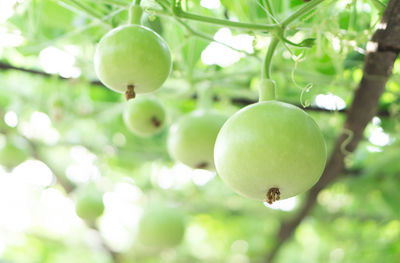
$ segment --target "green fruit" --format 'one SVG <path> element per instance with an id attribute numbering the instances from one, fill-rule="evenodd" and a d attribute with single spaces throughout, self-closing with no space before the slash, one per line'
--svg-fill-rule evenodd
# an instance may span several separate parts
<path id="1" fill-rule="evenodd" d="M 182 117 L 178 122 L 171 127 L 168 138 L 168 151 L 173 159 L 179 161 L 192 168 L 197 169 L 207 169 L 212 171 L 215 170 L 214 159 L 214 146 L 217 135 L 220 129 L 226 120 L 226 116 L 210 111 L 196 111 L 194 112 Z"/>
<path id="2" fill-rule="evenodd" d="M 66 107 L 65 103 L 63 99 L 57 96 L 54 96 L 50 101 L 50 108 L 49 113 L 52 120 L 58 122 L 63 120 L 64 116 L 64 112 Z"/>
<path id="3" fill-rule="evenodd" d="M 7 142 L 5 138 L 0 138 L 0 165 L 4 166 L 5 168 L 10 169 L 18 165 L 26 160 L 28 156 L 24 149 L 17 144 L 14 143 L 9 140 L 7 140 Z"/>
<path id="4" fill-rule="evenodd" d="M 108 33 L 100 40 L 95 53 L 94 62 L 96 74 L 102 82 L 109 88 L 115 91 L 123 93 L 128 91 L 128 87 L 132 87 L 135 93 L 145 93 L 153 91 L 159 88 L 167 78 L 171 70 L 172 64 L 170 51 L 166 42 L 156 33 L 150 29 L 139 25 L 125 25 L 114 29 Z"/>
<path id="5" fill-rule="evenodd" d="M 153 248 L 162 249 L 176 246 L 181 243 L 185 230 L 183 217 L 180 212 L 174 209 L 170 208 L 159 208 L 146 211 L 141 218 L 139 224 L 138 239 L 143 245 L 148 246 Z"/>
<path id="6" fill-rule="evenodd" d="M 103 214 L 104 208 L 102 193 L 95 189 L 94 186 L 88 186 L 81 189 L 77 192 L 76 199 L 75 210 L 78 216 L 83 219 L 90 222 L 94 221 Z"/>
<path id="7" fill-rule="evenodd" d="M 248 106 L 234 114 L 224 125 L 218 135 L 215 146 L 215 162 L 217 171 L 222 180 L 236 192 L 246 197 L 271 203 L 276 200 L 292 197 L 311 188 L 319 179 L 324 169 L 327 155 L 325 143 L 321 132 L 314 120 L 304 111 L 292 105 L 276 101 L 265 101 Z"/>
<path id="8" fill-rule="evenodd" d="M 139 97 L 134 100 L 128 101 L 125 109 L 123 115 L 123 119 L 125 124 L 131 132 L 142 137 L 146 137 L 154 135 L 160 132 L 164 128 L 166 119 L 166 115 L 165 110 L 162 104 L 157 100 L 153 98 L 149 97 Z"/>

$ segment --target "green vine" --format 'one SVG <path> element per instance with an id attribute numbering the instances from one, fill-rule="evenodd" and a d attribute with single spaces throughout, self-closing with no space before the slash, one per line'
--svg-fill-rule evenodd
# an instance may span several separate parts
<path id="1" fill-rule="evenodd" d="M 164 10 L 150 9 L 145 10 L 155 13 L 172 16 L 192 35 L 206 39 L 210 41 L 216 41 L 211 37 L 197 31 L 185 23 L 180 19 L 187 19 L 216 25 L 236 28 L 241 29 L 266 31 L 271 33 L 272 38 L 264 59 L 261 72 L 261 80 L 271 80 L 271 66 L 274 53 L 280 41 L 286 44 L 298 47 L 311 47 L 315 40 L 311 38 L 306 39 L 299 43 L 294 43 L 284 37 L 285 30 L 288 25 L 311 11 L 325 0 L 313 0 L 305 4 L 300 8 L 281 22 L 275 19 L 273 8 L 269 0 L 263 0 L 263 6 L 274 24 L 267 24 L 245 23 L 233 21 L 195 14 L 183 10 L 181 4 L 181 0 L 155 0 Z M 143 11 L 140 5 L 141 0 L 134 0 L 133 4 L 129 7 L 129 23 L 140 24 L 140 19 Z M 71 1 L 75 7 L 77 7 L 92 17 L 102 20 L 103 16 L 87 6 L 75 0 L 59 0 L 65 2 Z M 125 0 L 99 0 L 102 2 L 120 6 L 125 5 Z M 166 12 L 169 5 L 171 13 Z M 233 48 L 228 45 L 223 45 Z"/>
<path id="2" fill-rule="evenodd" d="M 259 86 L 259 100 L 262 101 L 273 99 L 275 98 L 275 83 L 271 79 L 271 68 L 273 55 L 276 49 L 279 42 L 281 41 L 285 44 L 286 43 L 296 46 L 301 47 L 309 47 L 313 45 L 315 40 L 313 39 L 305 39 L 299 44 L 291 42 L 284 37 L 284 31 L 287 26 L 298 18 L 304 15 L 313 10 L 316 6 L 325 0 L 313 0 L 302 7 L 294 13 L 288 17 L 280 24 L 278 24 L 280 30 L 273 32 L 273 36 L 269 45 L 263 64 L 261 75 L 261 82 Z M 264 3 L 267 7 L 268 12 L 272 12 L 272 7 L 268 1 L 264 1 Z"/>
<path id="3" fill-rule="evenodd" d="M 180 1 L 172 0 L 171 3 L 171 8 L 173 15 L 177 17 L 186 19 L 199 21 L 217 25 L 246 29 L 253 30 L 261 30 L 271 32 L 269 31 L 274 31 L 279 28 L 275 25 L 256 24 L 252 23 L 246 23 L 238 22 L 222 19 L 199 15 L 183 11 L 181 6 Z"/>
<path id="4" fill-rule="evenodd" d="M 100 21 L 103 21 L 103 15 L 97 12 L 90 7 L 76 0 L 58 0 L 61 2 L 67 5 L 68 6 L 72 6 L 72 7 L 77 9 L 85 14 L 90 17 Z"/>
<path id="5" fill-rule="evenodd" d="M 122 7 L 127 7 L 129 5 L 129 1 L 119 0 L 88 0 L 90 1 L 98 3 L 100 2 L 106 4 Z"/>
<path id="6" fill-rule="evenodd" d="M 296 20 L 300 17 L 308 13 L 313 10 L 313 9 L 324 1 L 326 0 L 312 0 L 304 5 L 299 9 L 291 15 L 284 20 L 281 24 L 283 28 L 287 27 L 290 24 Z"/>
<path id="7" fill-rule="evenodd" d="M 265 10 L 268 14 L 271 21 L 276 24 L 279 24 L 279 22 L 275 17 L 273 8 L 271 3 L 270 0 L 263 0 L 263 7 L 265 7 Z"/>
<path id="8" fill-rule="evenodd" d="M 204 39 L 210 42 L 215 42 L 231 49 L 237 52 L 245 54 L 246 56 L 253 57 L 259 60 L 259 57 L 255 54 L 250 53 L 243 50 L 240 50 L 231 46 L 227 44 L 214 39 L 213 37 L 196 30 L 180 19 L 176 17 L 175 16 L 175 20 L 187 30 L 187 32 L 196 37 Z M 155 0 L 164 10 L 168 9 L 166 5 L 165 4 L 164 0 Z M 146 11 L 148 11 L 152 12 L 152 10 L 146 9 Z"/>

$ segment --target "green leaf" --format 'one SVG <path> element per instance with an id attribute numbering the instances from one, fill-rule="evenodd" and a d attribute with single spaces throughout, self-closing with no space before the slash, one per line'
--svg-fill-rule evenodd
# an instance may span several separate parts
<path id="1" fill-rule="evenodd" d="M 298 44 L 301 47 L 310 48 L 314 46 L 316 42 L 316 38 L 309 38 L 305 39 Z"/>

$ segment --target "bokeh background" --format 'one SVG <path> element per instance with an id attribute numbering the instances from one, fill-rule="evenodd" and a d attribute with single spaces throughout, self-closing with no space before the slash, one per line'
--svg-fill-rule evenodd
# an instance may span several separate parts
<path id="1" fill-rule="evenodd" d="M 0 263 L 126 262 L 226 262 L 239 263 L 264 262 L 275 244 L 280 224 L 295 216 L 305 199 L 307 193 L 269 205 L 241 197 L 226 186 L 214 172 L 194 170 L 170 159 L 166 146 L 168 127 L 152 138 L 141 138 L 130 133 L 123 123 L 122 114 L 126 102 L 122 95 L 111 91 L 100 84 L 94 74 L 93 57 L 96 44 L 104 34 L 116 26 L 126 23 L 128 1 L 81 1 L 91 12 L 81 8 L 75 1 L 35 0 L 0 0 Z M 364 132 L 364 138 L 354 153 L 346 156 L 346 168 L 342 176 L 319 193 L 316 205 L 297 228 L 292 238 L 286 241 L 276 255 L 274 262 L 398 262 L 400 258 L 400 143 L 400 64 L 397 60 L 380 102 L 378 112 Z M 363 63 L 368 41 L 378 25 L 382 12 L 375 0 L 339 0 L 323 2 L 312 14 L 302 18 L 288 29 L 287 36 L 294 43 L 310 37 L 316 38 L 315 46 L 308 49 L 279 46 L 273 61 L 272 78 L 277 82 L 277 99 L 303 107 L 317 122 L 323 133 L 330 152 L 342 127 L 347 109 L 363 73 Z M 169 44 L 173 57 L 173 71 L 165 84 L 153 94 L 167 107 L 168 126 L 197 107 L 197 92 L 202 89 L 210 89 L 214 100 L 213 108 L 229 116 L 247 104 L 256 101 L 261 62 L 271 37 L 266 33 L 231 29 L 202 23 L 178 21 L 154 1 L 142 0 L 146 10 L 143 23 L 159 33 Z M 146 208 L 166 205 L 180 210 L 185 222 L 185 234 L 182 242 L 176 247 L 160 250 L 145 249 L 137 239 L 139 221 Z M 182 3 L 190 12 L 211 16 L 258 23 L 269 23 L 262 0 L 187 0 Z M 105 208 L 104 213 L 94 222 L 88 223 L 76 215 L 75 206 L 77 191 L 91 185 L 101 192 Z M 277 18 L 283 18 L 305 3 L 299 0 L 287 1 L 272 0 Z"/>

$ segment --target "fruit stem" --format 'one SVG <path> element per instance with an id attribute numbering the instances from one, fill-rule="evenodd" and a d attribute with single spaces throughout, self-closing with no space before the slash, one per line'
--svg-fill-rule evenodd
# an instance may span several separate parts
<path id="1" fill-rule="evenodd" d="M 271 66 L 273 55 L 277 46 L 279 42 L 279 38 L 275 36 L 273 36 L 270 42 L 265 58 L 263 63 L 262 74 L 262 79 L 267 78 L 265 79 L 270 79 L 271 77 Z"/>
<path id="2" fill-rule="evenodd" d="M 274 202 L 278 200 L 280 200 L 280 192 L 279 188 L 270 188 L 267 193 L 266 196 L 266 202 L 271 205 Z"/>
<path id="3" fill-rule="evenodd" d="M 128 24 L 136 24 L 140 25 L 141 23 L 141 19 L 143 11 L 143 10 L 140 5 L 140 0 L 136 0 L 130 5 L 129 10 Z"/>
<path id="4" fill-rule="evenodd" d="M 198 87 L 197 90 L 197 94 L 198 98 L 197 107 L 199 109 L 207 110 L 211 108 L 213 103 L 212 96 L 211 87 Z"/>
<path id="5" fill-rule="evenodd" d="M 134 89 L 135 86 L 133 85 L 128 85 L 127 87 L 127 91 L 126 89 L 125 94 L 126 100 L 129 100 L 135 98 L 136 96 Z"/>
<path id="6" fill-rule="evenodd" d="M 272 38 L 267 51 L 263 64 L 261 76 L 261 81 L 259 89 L 259 100 L 261 101 L 273 99 L 275 98 L 275 85 L 270 84 L 264 80 L 271 80 L 271 67 L 273 55 L 278 44 L 280 40 L 284 41 L 284 33 L 287 26 L 295 20 L 313 10 L 317 6 L 325 0 L 313 0 L 306 4 L 284 20 L 281 24 L 276 24 L 274 30 L 270 32 L 272 33 Z"/>
<path id="7" fill-rule="evenodd" d="M 274 100 L 275 98 L 275 83 L 271 78 L 271 67 L 273 55 L 277 46 L 279 42 L 279 38 L 277 36 L 273 36 L 270 43 L 264 60 L 263 65 L 261 72 L 261 81 L 259 85 L 259 101 Z"/>
<path id="8" fill-rule="evenodd" d="M 270 79 L 262 79 L 259 84 L 259 102 L 263 101 L 274 100 L 276 96 L 275 93 L 276 88 L 275 90 L 276 85 L 275 81 L 274 81 Z"/>

